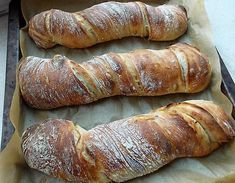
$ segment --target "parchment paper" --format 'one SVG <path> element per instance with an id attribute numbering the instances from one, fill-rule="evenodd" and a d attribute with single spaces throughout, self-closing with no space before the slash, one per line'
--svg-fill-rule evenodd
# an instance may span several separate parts
<path id="1" fill-rule="evenodd" d="M 211 37 L 211 32 L 203 0 L 171 0 L 169 1 L 144 1 L 147 3 L 155 6 L 161 3 L 176 4 L 181 4 L 185 6 L 188 12 L 189 20 L 189 27 L 187 32 L 184 36 L 177 40 L 172 42 L 153 42 L 140 38 L 124 38 L 124 39 L 100 44 L 87 49 L 70 49 L 60 46 L 47 50 L 39 49 L 29 37 L 27 33 L 27 27 L 21 30 L 20 40 L 20 44 L 24 58 L 30 55 L 42 57 L 51 57 L 55 54 L 62 54 L 79 62 L 85 61 L 93 56 L 103 54 L 111 51 L 116 52 L 127 52 L 135 49 L 142 48 L 160 49 L 176 42 L 185 42 L 192 43 L 201 49 L 201 51 L 207 55 L 212 66 L 213 70 L 212 80 L 209 87 L 205 90 L 197 94 L 178 94 L 155 97 L 126 97 L 120 96 L 104 99 L 91 104 L 73 107 L 68 107 L 52 110 L 38 110 L 32 109 L 25 104 L 20 95 L 18 83 L 17 82 L 11 108 L 10 118 L 16 129 L 16 130 L 11 140 L 5 149 L 0 155 L 0 181 L 9 183 L 22 182 L 62 182 L 30 168 L 26 165 L 22 157 L 20 146 L 20 136 L 25 128 L 41 120 L 48 118 L 62 118 L 71 120 L 86 129 L 90 129 L 98 124 L 107 123 L 119 119 L 138 114 L 146 113 L 153 109 L 160 107 L 169 103 L 191 99 L 200 99 L 211 100 L 223 107 L 228 114 L 231 114 L 232 106 L 228 99 L 222 93 L 220 89 L 221 77 L 219 59 L 214 47 Z M 152 174 L 130 181 L 131 182 L 144 182 L 148 183 L 159 182 L 189 182 L 235 182 L 235 141 L 227 144 L 207 157 L 201 158 L 184 158 L 176 160 Z M 64 1 L 60 0 L 22 0 L 22 10 L 26 21 L 35 14 L 47 9 L 56 8 L 72 12 L 84 9 L 102 1 L 93 1 L 70 0 Z"/>

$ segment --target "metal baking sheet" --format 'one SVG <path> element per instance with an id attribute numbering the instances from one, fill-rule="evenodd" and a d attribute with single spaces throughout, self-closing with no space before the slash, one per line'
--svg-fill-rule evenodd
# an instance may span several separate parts
<path id="1" fill-rule="evenodd" d="M 20 1 L 14 0 L 10 3 L 9 10 L 9 27 L 8 31 L 7 60 L 6 76 L 5 93 L 4 110 L 2 130 L 2 140 L 1 149 L 3 149 L 6 145 L 14 131 L 14 126 L 13 128 L 12 124 L 9 119 L 9 113 L 12 97 L 15 87 L 15 77 L 16 79 L 15 73 L 18 61 L 21 56 L 21 54 L 19 46 L 19 29 L 25 25 L 25 23 L 22 16 L 20 4 Z M 230 100 L 233 104 L 234 107 L 235 105 L 235 86 L 233 81 L 230 75 L 229 74 L 227 69 L 221 57 L 220 56 L 221 68 L 221 72 L 223 77 L 222 80 L 221 88 L 222 90 Z M 233 117 L 235 117 L 234 113 L 234 109 L 233 112 Z"/>

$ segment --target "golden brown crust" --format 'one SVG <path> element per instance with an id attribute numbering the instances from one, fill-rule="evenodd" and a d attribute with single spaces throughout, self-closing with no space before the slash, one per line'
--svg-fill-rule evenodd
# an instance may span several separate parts
<path id="1" fill-rule="evenodd" d="M 19 67 L 19 83 L 22 96 L 28 104 L 35 108 L 45 109 L 71 105 L 78 105 L 92 102 L 102 98 L 118 95 L 135 96 L 155 96 L 173 93 L 192 93 L 201 91 L 208 85 L 211 75 L 211 69 L 207 58 L 195 48 L 187 44 L 178 43 L 163 50 L 138 50 L 128 53 L 110 53 L 96 57 L 86 62 L 79 64 L 65 57 L 56 55 L 53 59 L 44 59 L 36 57 L 28 57 L 22 60 Z"/>
<path id="2" fill-rule="evenodd" d="M 54 9 L 40 13 L 31 18 L 29 22 L 29 34 L 38 46 L 44 48 L 50 48 L 57 44 L 60 44 L 72 48 L 83 48 L 91 46 L 95 44 L 116 39 L 120 39 L 124 37 L 131 36 L 149 37 L 150 40 L 159 41 L 164 41 L 176 39 L 186 31 L 187 27 L 187 17 L 185 9 L 181 6 L 171 5 L 164 5 L 156 7 L 153 7 L 140 2 L 130 2 L 126 3 L 112 2 L 106 2 L 91 7 L 82 11 L 74 13 L 63 12 L 63 11 Z"/>
<path id="3" fill-rule="evenodd" d="M 152 172 L 157 170 L 166 164 L 177 158 L 184 157 L 199 157 L 208 155 L 222 144 L 231 140 L 235 136 L 235 132 L 229 119 L 222 108 L 208 101 L 195 100 L 171 104 L 153 111 L 149 113 L 120 120 L 107 124 L 100 125 L 88 131 L 82 129 L 78 126 L 74 126 L 71 121 L 52 119 L 37 124 L 27 129 L 22 136 L 22 150 L 27 163 L 30 167 L 63 179 L 84 182 L 121 182 L 135 178 Z"/>

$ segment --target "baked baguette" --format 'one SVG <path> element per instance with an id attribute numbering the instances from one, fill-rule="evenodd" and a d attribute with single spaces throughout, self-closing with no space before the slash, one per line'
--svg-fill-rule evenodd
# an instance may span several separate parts
<path id="1" fill-rule="evenodd" d="M 151 40 L 158 41 L 162 41 L 173 40 L 184 34 L 187 28 L 187 17 L 185 8 L 183 6 L 173 5 L 162 5 L 157 7 L 153 7 L 140 2 L 130 2 L 126 3 L 112 2 L 105 2 L 79 12 L 74 13 L 70 13 L 54 9 L 40 13 L 31 18 L 29 22 L 29 34 L 38 46 L 44 48 L 50 48 L 57 44 L 72 48 L 85 48 L 96 44 L 129 36 L 134 36 L 147 37 Z"/>
<path id="2" fill-rule="evenodd" d="M 96 57 L 86 62 L 79 64 L 65 57 L 57 55 L 52 59 L 45 59 L 31 56 L 21 61 L 19 68 L 19 83 L 22 96 L 29 105 L 35 108 L 46 109 L 55 108 L 63 106 L 86 104 L 102 98 L 118 95 L 135 96 L 155 96 L 173 93 L 194 93 L 202 90 L 209 84 L 211 73 L 211 68 L 206 57 L 195 48 L 189 45 L 179 43 L 171 46 L 167 49 L 157 51 L 144 49 L 128 53 L 111 53 Z"/>
<path id="3" fill-rule="evenodd" d="M 59 178 L 71 181 L 104 183 L 109 182 L 123 182 L 155 171 L 166 164 L 177 158 L 184 157 L 199 157 L 208 155 L 224 143 L 229 141 L 235 136 L 235 132 L 228 117 L 220 107 L 208 101 L 202 101 L 187 101 L 180 103 L 174 103 L 153 111 L 149 113 L 120 120 L 107 124 L 100 125 L 88 131 L 74 125 L 71 121 L 55 119 L 47 120 L 32 126 L 25 131 L 22 137 L 22 148 L 25 159 L 27 163 L 30 167 Z"/>

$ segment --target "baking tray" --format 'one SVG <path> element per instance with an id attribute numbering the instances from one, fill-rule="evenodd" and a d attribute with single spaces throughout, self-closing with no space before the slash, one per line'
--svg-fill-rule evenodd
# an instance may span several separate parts
<path id="1" fill-rule="evenodd" d="M 18 61 L 21 57 L 21 53 L 19 45 L 19 33 L 21 28 L 25 26 L 25 22 L 21 12 L 21 4 L 19 0 L 12 0 L 9 5 L 9 15 L 8 30 L 7 53 L 6 73 L 5 90 L 4 106 L 3 117 L 2 132 L 2 136 L 1 151 L 5 147 L 8 142 L 14 131 L 14 128 L 9 118 L 9 112 L 13 94 L 15 87 L 16 69 Z M 235 85 L 220 55 L 218 49 L 217 51 L 220 59 L 222 78 L 221 88 L 224 94 L 229 98 L 233 105 L 233 110 L 232 115 L 235 119 Z"/>

